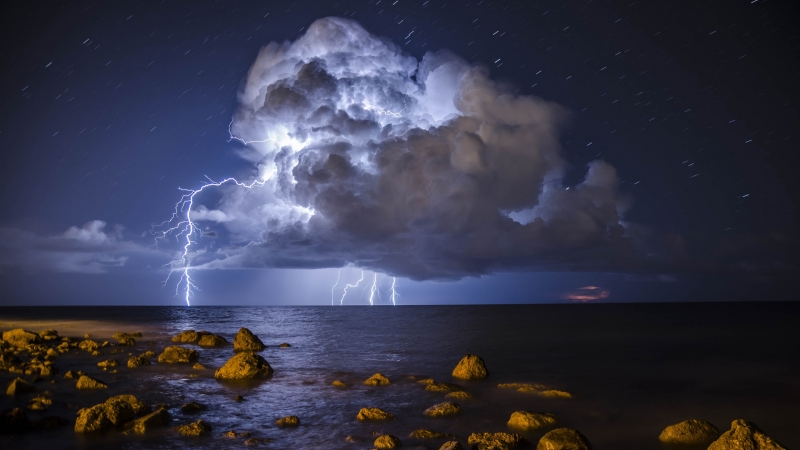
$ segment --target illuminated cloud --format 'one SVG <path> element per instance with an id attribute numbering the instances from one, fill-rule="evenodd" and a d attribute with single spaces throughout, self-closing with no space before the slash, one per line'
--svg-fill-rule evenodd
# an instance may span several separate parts
<path id="1" fill-rule="evenodd" d="M 604 288 L 595 286 L 585 286 L 577 289 L 564 295 L 564 299 L 575 302 L 583 303 L 600 301 L 606 299 L 610 296 L 610 291 Z"/>

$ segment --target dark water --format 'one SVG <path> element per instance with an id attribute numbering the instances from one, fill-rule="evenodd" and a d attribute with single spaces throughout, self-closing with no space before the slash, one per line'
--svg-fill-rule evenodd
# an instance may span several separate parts
<path id="1" fill-rule="evenodd" d="M 59 375 L 57 384 L 41 383 L 39 389 L 52 389 L 56 403 L 47 413 L 29 413 L 34 418 L 53 413 L 74 419 L 76 408 L 97 403 L 112 395 L 132 393 L 149 403 L 168 402 L 176 425 L 203 418 L 213 426 L 212 436 L 189 439 L 176 436 L 171 430 L 138 438 L 123 437 L 118 433 L 84 436 L 74 434 L 71 427 L 26 437 L 0 437 L 0 448 L 239 448 L 243 441 L 223 438 L 220 433 L 233 429 L 274 440 L 263 448 L 370 448 L 375 430 L 400 436 L 405 447 L 436 448 L 443 442 L 408 439 L 411 430 L 425 428 L 456 434 L 464 445 L 471 432 L 506 431 L 509 414 L 518 410 L 553 412 L 565 426 L 577 428 L 599 449 L 660 449 L 657 437 L 665 426 L 690 418 L 708 419 L 724 432 L 736 418 L 748 419 L 789 448 L 800 448 L 800 303 L 720 303 L 710 304 L 464 306 L 342 307 L 235 307 L 168 308 L 147 307 L 0 308 L 0 328 L 21 320 L 96 320 L 94 337 L 100 339 L 116 330 L 145 332 L 134 353 L 166 347 L 169 337 L 184 329 L 209 330 L 231 339 L 240 327 L 250 328 L 270 347 L 262 353 L 276 371 L 274 378 L 245 387 L 214 381 L 212 369 L 193 379 L 191 367 L 158 365 L 108 374 L 93 366 L 99 359 L 85 354 L 56 360 L 61 372 L 79 369 L 110 383 L 107 392 L 79 392 Z M 467 352 L 483 356 L 492 375 L 481 382 L 458 382 L 475 397 L 461 402 L 462 416 L 434 420 L 421 415 L 424 409 L 443 400 L 444 394 L 428 392 L 408 377 L 423 374 L 448 383 L 454 365 Z M 551 399 L 496 388 L 500 382 L 538 383 L 573 393 L 574 399 Z M 389 423 L 360 423 L 354 418 L 360 407 L 378 406 L 398 417 Z M 232 354 L 232 348 L 200 349 L 200 363 L 219 368 Z M 389 387 L 369 387 L 359 384 L 377 371 L 394 381 Z M 298 429 L 277 429 L 274 420 L 287 415 L 298 415 L 303 423 Z M 180 413 L 181 403 L 195 401 L 209 405 L 209 411 L 191 415 Z M 29 395 L 19 399 L 3 396 L 1 407 L 24 406 Z M 83 335 L 84 321 L 58 331 L 63 335 Z M 345 390 L 329 386 L 335 378 L 354 384 Z M 345 443 L 347 434 L 362 438 L 361 443 Z M 8 372 L 0 372 L 3 387 L 12 378 Z M 543 433 L 526 434 L 534 444 Z M 231 400 L 240 393 L 247 399 L 241 404 Z M 276 348 L 283 341 L 293 345 L 288 349 Z"/>

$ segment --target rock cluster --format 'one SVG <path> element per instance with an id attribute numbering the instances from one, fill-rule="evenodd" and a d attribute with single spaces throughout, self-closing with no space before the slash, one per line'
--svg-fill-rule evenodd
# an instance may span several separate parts
<path id="1" fill-rule="evenodd" d="M 148 406 L 131 395 L 119 395 L 108 399 L 103 403 L 88 408 L 84 408 L 78 411 L 75 427 L 75 432 L 81 433 L 99 431 L 122 425 L 137 416 L 146 413 L 150 410 Z"/>
<path id="2" fill-rule="evenodd" d="M 277 420 L 275 424 L 279 427 L 296 427 L 300 425 L 300 419 L 296 416 L 287 416 Z"/>
<path id="3" fill-rule="evenodd" d="M 527 445 L 528 441 L 521 435 L 503 432 L 485 432 L 483 433 L 473 433 L 468 438 L 468 444 L 472 445 L 475 450 L 504 450 L 518 448 Z"/>

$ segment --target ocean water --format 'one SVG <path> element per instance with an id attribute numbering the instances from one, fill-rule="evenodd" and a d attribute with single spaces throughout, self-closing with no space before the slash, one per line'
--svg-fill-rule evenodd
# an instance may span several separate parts
<path id="1" fill-rule="evenodd" d="M 111 395 L 133 394 L 150 404 L 167 402 L 175 425 L 203 419 L 214 427 L 211 435 L 184 439 L 168 428 L 145 436 L 129 437 L 116 432 L 93 435 L 74 434 L 71 426 L 36 434 L 0 437 L 1 448 L 243 448 L 243 440 L 220 437 L 230 429 L 273 440 L 257 447 L 281 449 L 371 449 L 375 432 L 397 435 L 406 448 L 438 448 L 444 440 L 417 440 L 407 437 L 412 430 L 424 428 L 455 434 L 465 447 L 470 432 L 510 431 L 506 424 L 512 412 L 522 410 L 554 413 L 562 425 L 579 429 L 597 449 L 663 449 L 657 438 L 663 427 L 690 418 L 708 419 L 723 431 L 738 417 L 751 421 L 788 448 L 800 448 L 800 303 L 729 303 L 353 307 L 78 307 L 0 308 L 0 329 L 22 326 L 36 331 L 56 325 L 61 335 L 80 337 L 88 331 L 98 340 L 109 339 L 114 331 L 142 331 L 133 353 L 164 349 L 170 337 L 185 329 L 208 330 L 231 340 L 240 327 L 248 327 L 270 347 L 261 353 L 276 371 L 272 379 L 248 384 L 221 383 L 213 378 L 213 370 L 199 372 L 188 366 L 160 364 L 109 374 L 94 366 L 99 359 L 83 352 L 55 360 L 60 370 L 56 383 L 43 382 L 37 386 L 53 391 L 54 406 L 44 413 L 28 412 L 32 419 L 51 414 L 74 419 L 78 408 L 99 403 Z M 427 418 L 421 411 L 444 400 L 444 393 L 428 392 L 411 378 L 414 374 L 460 384 L 475 397 L 460 401 L 462 415 L 449 418 Z M 451 378 L 451 370 L 466 352 L 483 356 L 491 375 L 484 381 L 458 381 Z M 545 398 L 496 387 L 503 382 L 538 383 L 574 394 L 572 399 Z M 78 392 L 70 381 L 60 378 L 67 370 L 80 370 L 109 383 L 108 391 Z M 362 424 L 355 419 L 358 409 L 375 405 L 397 416 L 397 421 Z M 197 348 L 203 365 L 218 368 L 233 354 L 232 346 L 215 349 Z M 390 386 L 368 387 L 360 383 L 378 371 L 392 379 Z M 295 429 L 278 429 L 273 422 L 286 415 L 297 415 L 303 424 Z M 179 407 L 190 400 L 209 405 L 208 411 L 184 415 Z M 30 395 L 17 398 L 3 395 L 1 408 L 24 407 Z M 337 378 L 353 385 L 345 389 L 329 386 Z M 534 445 L 544 432 L 523 433 Z M 14 377 L 7 372 L 0 372 L 3 387 Z M 356 444 L 344 441 L 349 434 L 361 439 Z M 246 397 L 242 404 L 232 401 L 237 394 Z M 291 348 L 277 348 L 281 342 L 291 343 Z M 124 366 L 128 354 L 117 357 Z"/>

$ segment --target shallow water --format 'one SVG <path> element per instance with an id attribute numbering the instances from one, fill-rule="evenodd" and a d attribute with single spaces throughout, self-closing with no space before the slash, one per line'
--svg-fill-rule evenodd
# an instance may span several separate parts
<path id="1" fill-rule="evenodd" d="M 444 440 L 413 440 L 407 434 L 420 427 L 456 434 L 463 445 L 471 432 L 509 431 L 505 423 L 516 410 L 553 412 L 563 425 L 579 429 L 597 449 L 661 449 L 657 437 L 665 426 L 690 418 L 705 418 L 724 431 L 735 418 L 750 420 L 788 448 L 800 448 L 800 361 L 797 357 L 800 346 L 800 303 L 720 303 L 711 304 L 681 304 L 346 307 L 86 307 L 0 308 L 0 329 L 22 326 L 37 331 L 54 326 L 63 335 L 79 337 L 88 332 L 97 340 L 109 339 L 114 331 L 143 331 L 133 353 L 164 349 L 171 336 L 184 329 L 209 330 L 231 340 L 240 327 L 248 327 L 270 347 L 261 353 L 276 371 L 272 379 L 248 385 L 223 384 L 213 379 L 213 369 L 199 372 L 187 366 L 165 364 L 106 373 L 94 366 L 99 359 L 83 352 L 56 360 L 60 373 L 55 384 L 39 383 L 39 390 L 51 389 L 55 404 L 45 413 L 28 412 L 32 419 L 52 414 L 73 419 L 78 408 L 98 403 L 113 395 L 131 393 L 150 404 L 166 401 L 177 425 L 203 418 L 214 427 L 210 436 L 186 439 L 169 430 L 133 439 L 117 433 L 77 436 L 70 427 L 33 435 L 0 437 L 2 448 L 242 448 L 242 441 L 220 437 L 226 430 L 249 431 L 255 436 L 274 439 L 263 448 L 370 448 L 376 431 L 400 436 L 405 447 L 438 448 Z M 444 393 L 427 392 L 409 376 L 422 375 L 462 385 L 475 398 L 458 401 L 463 411 L 459 417 L 434 419 L 421 415 L 424 409 L 444 400 Z M 490 371 L 490 379 L 474 382 L 454 381 L 449 374 L 465 352 L 483 356 Z M 553 399 L 496 388 L 502 382 L 538 383 L 573 393 L 574 399 Z M 80 392 L 60 376 L 68 370 L 80 369 L 110 384 L 104 392 Z M 360 407 L 377 406 L 395 415 L 397 420 L 384 423 L 360 423 L 354 418 Z M 220 367 L 232 354 L 232 348 L 208 349 L 196 347 L 207 367 Z M 295 429 L 278 429 L 273 422 L 286 415 L 299 415 L 302 425 Z M 390 386 L 368 387 L 360 383 L 378 371 L 393 381 Z M 180 412 L 181 404 L 191 401 L 207 404 L 210 410 L 189 415 Z M 26 405 L 29 395 L 18 398 L 3 396 L 1 408 Z M 346 389 L 329 386 L 335 378 L 353 384 Z M 522 433 L 535 444 L 543 432 Z M 0 372 L 3 387 L 13 378 L 8 372 Z M 344 442 L 348 434 L 361 438 L 359 443 Z M 237 394 L 246 397 L 242 404 L 232 401 Z M 282 341 L 293 345 L 289 349 L 276 348 Z M 128 356 L 117 356 L 123 366 Z"/>

